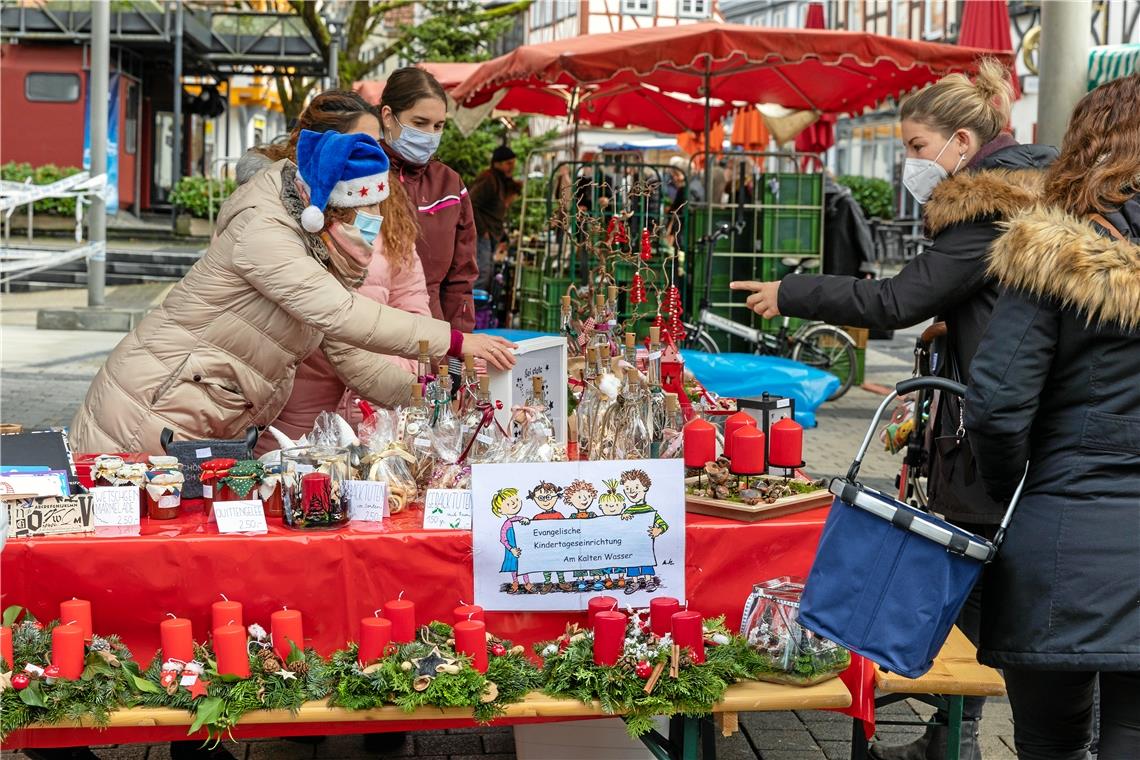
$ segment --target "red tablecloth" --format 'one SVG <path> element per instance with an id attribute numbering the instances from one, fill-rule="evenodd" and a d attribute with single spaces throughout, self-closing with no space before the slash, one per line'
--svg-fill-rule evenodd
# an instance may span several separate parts
<path id="1" fill-rule="evenodd" d="M 452 620 L 452 609 L 461 601 L 472 602 L 473 591 L 471 538 L 467 531 L 422 531 L 422 511 L 400 513 L 379 527 L 354 525 L 331 532 L 293 531 L 272 520 L 268 536 L 220 535 L 198 509 L 170 522 L 144 519 L 140 537 L 46 537 L 10 541 L 0 557 L 3 605 L 21 604 L 43 621 L 58 617 L 58 602 L 74 596 L 92 601 L 94 631 L 119 634 L 140 662 L 148 662 L 159 644 L 159 623 L 169 612 L 192 620 L 196 639 L 206 638 L 211 604 L 223 595 L 243 603 L 245 623 L 259 622 L 268 629 L 270 612 L 285 606 L 303 611 L 306 643 L 326 655 L 357 637 L 360 620 L 401 592 L 416 603 L 417 621 Z M 692 514 L 688 515 L 686 537 L 687 594 L 691 607 L 708 615 L 726 614 L 729 628 L 739 627 L 744 603 L 754 583 L 781 575 L 807 576 L 828 510 L 821 509 L 751 524 Z M 585 613 L 487 613 L 488 630 L 525 645 L 560 635 L 568 619 L 585 623 Z M 37 744 L 49 732 L 35 731 Z"/>

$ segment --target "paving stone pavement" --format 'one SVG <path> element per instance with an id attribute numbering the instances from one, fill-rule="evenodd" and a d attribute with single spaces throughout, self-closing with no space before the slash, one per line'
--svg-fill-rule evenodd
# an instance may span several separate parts
<path id="1" fill-rule="evenodd" d="M 33 311 L 40 306 L 83 305 L 82 292 L 53 292 L 3 295 L 0 310 L 0 419 L 29 426 L 66 425 L 83 399 L 89 382 L 122 333 L 36 331 Z M 274 739 L 224 744 L 237 760 L 351 760 L 370 757 L 414 757 L 423 760 L 505 760 L 516 757 L 513 735 L 508 727 L 409 733 L 395 752 L 380 754 L 366 752 L 359 736 L 338 736 L 310 745 Z M 849 757 L 851 722 L 848 717 L 822 710 L 742 714 L 738 734 L 717 740 L 717 755 L 724 760 L 834 760 Z M 818 412 L 818 427 L 805 433 L 805 457 L 812 473 L 825 478 L 845 473 L 883 396 L 861 388 L 854 388 L 841 399 L 823 405 Z M 867 382 L 889 386 L 911 375 L 913 342 L 921 327 L 897 332 L 892 340 L 871 342 L 867 355 Z M 1010 760 L 1016 757 L 1012 749 L 1012 719 L 1005 699 L 990 699 L 981 725 L 984 760 Z M 862 478 L 871 485 L 890 490 L 900 462 L 874 440 L 863 463 Z M 168 744 L 97 747 L 94 752 L 102 760 L 169 760 Z M 880 715 L 903 720 L 927 718 L 933 709 L 912 700 L 886 707 Z M 876 738 L 887 744 L 903 744 L 921 734 L 920 727 L 880 726 Z M 3 752 L 3 760 L 19 757 L 21 753 Z M 573 756 L 543 760 L 577 760 Z"/>

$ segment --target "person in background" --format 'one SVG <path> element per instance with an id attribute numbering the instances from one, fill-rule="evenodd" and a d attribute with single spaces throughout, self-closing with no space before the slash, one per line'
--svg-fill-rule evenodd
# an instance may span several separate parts
<path id="1" fill-rule="evenodd" d="M 403 187 L 418 215 L 419 232 L 415 247 L 422 266 L 432 316 L 450 323 L 453 329 L 468 333 L 474 326 L 475 320 L 472 293 L 479 271 L 476 259 L 476 229 L 471 200 L 462 180 L 457 172 L 434 157 L 439 145 L 447 115 L 445 90 L 431 74 L 415 66 L 397 69 L 388 77 L 379 107 L 382 136 L 380 142 L 391 162 L 393 175 Z M 453 374 L 460 368 L 452 366 Z"/>
<path id="2" fill-rule="evenodd" d="M 723 157 L 718 160 L 712 175 L 711 200 L 712 204 L 724 204 L 727 200 L 727 188 L 730 181 L 730 171 L 727 158 Z"/>
<path id="3" fill-rule="evenodd" d="M 998 503 L 1008 503 L 1024 474 L 1025 485 L 995 562 L 986 567 L 979 660 L 1003 671 L 1014 722 L 1014 741 L 1020 760 L 1085 760 L 1093 736 L 1093 687 L 1100 678 L 1099 760 L 1140 759 L 1140 328 L 1140 88 L 1140 73 L 1099 86 L 1077 103 L 1058 159 L 1046 174 L 1044 204 L 1014 219 L 993 247 L 989 272 L 1004 286 L 971 368 L 965 421 L 987 491 Z"/>
<path id="4" fill-rule="evenodd" d="M 162 429 L 170 428 L 180 440 L 235 439 L 251 426 L 264 427 L 275 419 L 290 395 L 297 365 L 319 345 L 334 363 L 372 364 L 378 374 L 388 365 L 376 353 L 417 356 L 419 339 L 427 340 L 432 356 L 475 354 L 505 368 L 514 364 L 511 343 L 483 335 L 463 335 L 443 322 L 385 307 L 352 292 L 362 282 L 372 255 L 371 240 L 381 232 L 380 202 L 388 195 L 388 159 L 374 139 L 364 134 L 301 131 L 296 142 L 297 164 L 284 159 L 259 172 L 222 204 L 214 237 L 205 254 L 157 307 L 117 346 L 94 379 L 71 427 L 72 441 L 80 451 L 159 452 Z"/>
<path id="5" fill-rule="evenodd" d="M 506 232 L 508 181 L 512 181 L 516 162 L 516 155 L 507 145 L 501 145 L 492 152 L 490 167 L 476 178 L 471 187 L 471 198 L 478 237 L 477 248 L 478 277 L 474 287 L 489 291 L 494 270 L 494 255 L 503 246 Z"/>
<path id="6" fill-rule="evenodd" d="M 983 60 L 973 83 L 963 74 L 950 75 L 908 97 L 900 108 L 901 128 L 907 154 L 903 183 L 924 208 L 924 220 L 933 242 L 894 277 L 878 279 L 828 275 L 790 275 L 777 282 L 732 282 L 732 289 L 753 291 L 746 303 L 765 318 L 782 315 L 887 330 L 919 324 L 934 317 L 946 321 L 949 330 L 940 374 L 964 382 L 1000 290 L 986 270 L 988 250 L 1005 222 L 1040 199 L 1043 167 L 1057 155 L 1051 147 L 1018 144 L 1004 129 L 1009 122 L 1012 94 L 1008 70 L 995 60 Z M 944 399 L 933 422 L 937 444 L 931 453 L 930 508 L 968 531 L 992 538 L 1005 507 L 985 495 L 968 441 L 960 433 L 960 407 Z M 940 759 L 946 743 L 946 726 L 933 726 L 917 742 L 900 747 L 872 745 L 871 755 L 886 760 Z M 984 697 L 966 697 L 962 759 L 976 760 L 982 756 L 977 737 Z M 957 624 L 976 646 L 979 641 L 981 586 L 968 599 Z"/>
<path id="7" fill-rule="evenodd" d="M 859 204 L 855 199 L 850 189 L 838 183 L 829 171 L 824 172 L 824 238 L 822 268 L 823 274 L 859 277 L 864 277 L 870 272 L 874 259 L 874 245 L 870 225 Z"/>
<path id="8" fill-rule="evenodd" d="M 335 366 L 319 347 L 309 354 L 298 368 L 291 395 L 272 426 L 294 441 L 309 432 L 317 416 L 324 411 L 335 411 L 351 423 L 359 422 L 361 415 L 352 397 L 360 397 L 380 406 L 393 401 L 375 383 L 395 375 L 396 403 L 414 379 L 415 360 L 385 355 L 382 360 L 402 371 L 376 371 L 371 362 L 366 365 L 367 372 L 358 375 L 353 366 Z M 372 242 L 373 254 L 358 293 L 376 302 L 414 314 L 432 315 L 423 268 L 413 245 L 419 234 L 415 211 L 398 183 L 389 183 L 391 195 L 380 203 L 379 211 L 384 220 L 380 233 Z M 326 91 L 316 96 L 301 115 L 290 139 L 283 144 L 252 150 L 237 163 L 237 179 L 240 185 L 249 181 L 257 171 L 272 163 L 271 156 L 294 159 L 296 135 L 303 129 L 319 132 L 361 133 L 380 139 L 380 118 L 358 94 L 344 91 Z M 279 447 L 274 437 L 264 432 L 255 451 L 259 455 Z"/>

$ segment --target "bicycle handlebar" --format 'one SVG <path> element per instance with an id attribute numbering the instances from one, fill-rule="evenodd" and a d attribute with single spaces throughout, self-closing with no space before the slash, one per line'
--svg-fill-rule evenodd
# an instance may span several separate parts
<path id="1" fill-rule="evenodd" d="M 901 381 L 895 387 L 896 394 L 900 396 L 919 389 L 937 389 L 962 398 L 966 396 L 966 388 L 963 384 L 941 377 L 928 377 L 920 376 Z"/>

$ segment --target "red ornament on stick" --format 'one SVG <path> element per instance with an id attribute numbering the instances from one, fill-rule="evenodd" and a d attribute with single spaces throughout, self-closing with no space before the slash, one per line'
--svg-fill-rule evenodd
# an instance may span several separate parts
<path id="1" fill-rule="evenodd" d="M 632 281 L 629 301 L 633 304 L 642 304 L 646 302 L 646 290 L 643 279 L 640 273 L 635 273 Z"/>
<path id="2" fill-rule="evenodd" d="M 640 257 L 642 261 L 651 261 L 653 253 L 649 229 L 644 227 L 641 236 Z"/>

